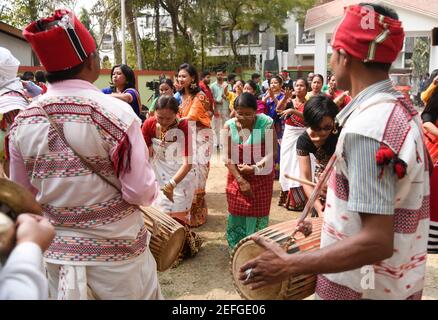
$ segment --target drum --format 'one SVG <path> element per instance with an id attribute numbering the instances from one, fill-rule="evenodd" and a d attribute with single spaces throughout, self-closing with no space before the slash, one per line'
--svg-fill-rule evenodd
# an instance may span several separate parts
<path id="1" fill-rule="evenodd" d="M 172 265 L 177 259 L 184 246 L 186 236 L 184 227 L 168 215 L 153 207 L 141 207 L 145 222 L 146 227 L 151 234 L 150 249 L 156 261 L 158 271 L 164 271 L 171 267 Z"/>
<path id="2" fill-rule="evenodd" d="M 248 300 L 301 300 L 315 293 L 316 279 L 316 275 L 307 275 L 290 278 L 282 282 L 254 290 L 251 290 L 238 279 L 240 267 L 250 260 L 256 257 L 265 250 L 251 240 L 249 236 L 241 241 L 236 247 L 232 255 L 231 265 L 231 269 L 234 285 L 241 297 Z M 320 242 L 323 219 L 321 218 L 310 219 L 312 222 L 312 234 L 306 238 L 301 233 L 297 233 L 295 237 L 296 241 L 289 247 L 288 253 L 295 253 L 307 251 L 313 251 L 320 248 Z M 288 221 L 268 227 L 254 234 L 264 237 L 273 241 L 282 246 L 286 244 L 295 228 L 298 220 Z"/>

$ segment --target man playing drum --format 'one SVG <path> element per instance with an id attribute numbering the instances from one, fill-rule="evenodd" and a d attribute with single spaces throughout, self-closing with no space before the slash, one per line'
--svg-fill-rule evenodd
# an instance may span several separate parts
<path id="1" fill-rule="evenodd" d="M 240 280 L 254 289 L 301 274 L 318 274 L 316 297 L 322 299 L 421 299 L 426 268 L 427 238 L 429 223 L 429 169 L 427 152 L 424 147 L 420 120 L 416 111 L 400 92 L 394 91 L 387 72 L 403 47 L 404 31 L 396 13 L 389 8 L 372 4 L 361 4 L 348 7 L 345 14 L 334 35 L 332 44 L 333 52 L 330 63 L 337 78 L 339 87 L 352 93 L 353 101 L 338 114 L 337 123 L 343 128 L 337 145 L 335 166 L 328 183 L 327 206 L 325 211 L 320 250 L 288 255 L 279 247 L 260 238 L 254 240 L 267 250 L 258 257 L 248 262 L 240 269 Z"/>
<path id="2" fill-rule="evenodd" d="M 154 201 L 158 189 L 155 176 L 148 162 L 148 151 L 141 133 L 140 122 L 130 106 L 122 101 L 103 94 L 92 83 L 97 80 L 100 70 L 100 63 L 94 40 L 88 31 L 72 13 L 66 10 L 57 10 L 52 17 L 33 22 L 22 31 L 46 69 L 49 86 L 47 93 L 18 115 L 10 131 L 9 146 L 11 162 L 11 178 L 34 192 L 38 201 L 42 205 L 44 213 L 56 228 L 56 236 L 45 253 L 45 258 L 51 297 L 61 299 L 162 299 L 156 271 L 156 263 L 148 246 L 150 236 L 137 205 L 148 206 Z M 122 190 L 121 193 L 102 179 L 98 174 L 107 178 Z"/>

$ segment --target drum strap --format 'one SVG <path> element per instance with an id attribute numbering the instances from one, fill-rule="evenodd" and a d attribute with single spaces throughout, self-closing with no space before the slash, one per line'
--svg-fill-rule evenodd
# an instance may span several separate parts
<path id="1" fill-rule="evenodd" d="M 48 120 L 50 124 L 55 130 L 66 146 L 70 148 L 75 155 L 81 160 L 82 164 L 119 192 L 122 193 L 121 188 L 115 184 L 106 177 L 99 172 L 97 170 L 94 166 L 90 163 L 70 145 L 67 141 L 65 137 L 57 123 L 52 119 L 43 107 L 39 106 L 39 108 L 44 114 Z M 148 216 L 153 223 L 153 235 L 158 235 L 160 232 L 159 224 L 150 214 L 139 206 L 134 204 L 144 215 Z"/>

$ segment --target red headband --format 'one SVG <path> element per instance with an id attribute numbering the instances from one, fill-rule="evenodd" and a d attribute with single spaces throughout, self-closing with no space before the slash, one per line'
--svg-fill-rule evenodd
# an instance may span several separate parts
<path id="1" fill-rule="evenodd" d="M 370 8 L 356 5 L 345 8 L 345 14 L 342 20 L 338 26 L 333 37 L 332 46 L 335 50 L 343 49 L 350 55 L 364 62 L 369 62 L 392 63 L 396 60 L 399 53 L 402 50 L 405 36 L 401 21 L 397 20 L 381 15 Z"/>
<path id="2" fill-rule="evenodd" d="M 73 13 L 67 10 L 56 10 L 53 16 L 33 22 L 23 30 L 23 35 L 31 45 L 45 69 L 49 72 L 55 72 L 70 69 L 82 63 L 90 54 L 96 50 L 95 41 L 88 31 L 76 17 Z"/>

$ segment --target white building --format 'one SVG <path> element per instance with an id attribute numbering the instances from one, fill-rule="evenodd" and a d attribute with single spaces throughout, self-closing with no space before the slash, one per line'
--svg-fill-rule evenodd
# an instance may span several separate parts
<path id="1" fill-rule="evenodd" d="M 398 13 L 399 17 L 403 24 L 406 35 L 405 43 L 404 47 L 397 60 L 393 65 L 393 68 L 409 68 L 410 58 L 412 57 L 413 41 L 416 37 L 426 37 L 431 38 L 433 28 L 438 27 L 438 0 L 369 0 L 366 2 L 372 2 L 381 3 L 392 8 Z M 331 38 L 334 30 L 343 15 L 345 6 L 359 3 L 364 1 L 354 0 L 334 0 L 334 1 L 315 7 L 308 11 L 305 22 L 305 31 L 314 31 L 315 37 L 315 72 L 323 75 L 327 74 L 329 55 L 332 53 L 330 45 Z M 431 46 L 431 51 L 429 65 L 429 70 L 438 69 L 438 46 Z"/>
<path id="2" fill-rule="evenodd" d="M 269 30 L 263 33 L 255 32 L 249 33 L 238 47 L 238 52 L 244 62 L 243 64 L 250 59 L 255 63 L 256 69 L 260 72 L 264 71 L 265 61 L 277 59 L 278 67 L 278 71 L 285 69 L 291 70 L 300 66 L 305 67 L 313 68 L 315 51 L 313 31 L 304 32 L 304 24 L 298 23 L 293 15 L 290 15 L 283 26 L 284 32 L 276 32 Z M 227 29 L 223 29 L 218 32 L 216 45 L 208 48 L 207 53 L 208 56 L 224 57 L 233 55 L 230 47 L 229 32 Z M 235 31 L 235 37 L 240 36 L 240 31 Z"/>

